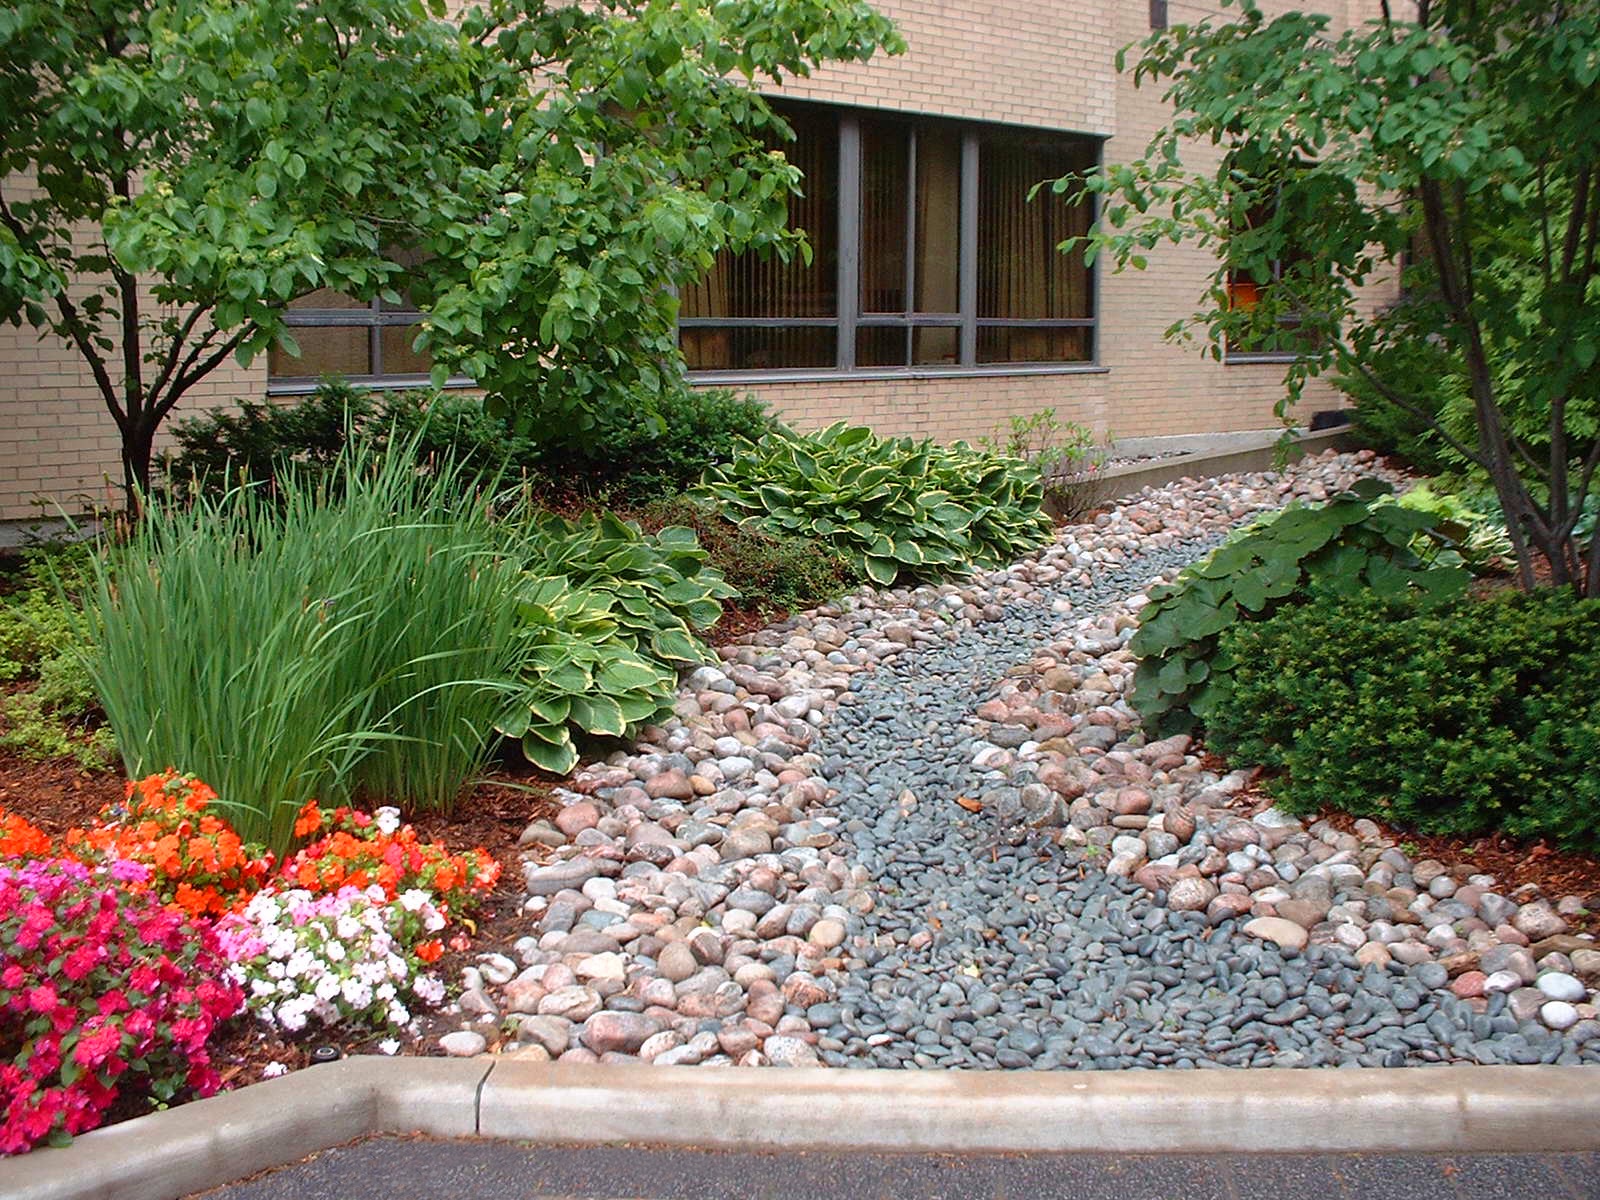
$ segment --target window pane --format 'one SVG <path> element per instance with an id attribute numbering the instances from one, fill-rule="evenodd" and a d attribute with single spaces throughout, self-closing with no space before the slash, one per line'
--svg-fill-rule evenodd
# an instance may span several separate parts
<path id="1" fill-rule="evenodd" d="M 904 326 L 863 326 L 858 329 L 856 343 L 856 364 L 861 367 L 902 367 L 908 365 L 908 329 Z"/>
<path id="2" fill-rule="evenodd" d="M 908 126 L 890 122 L 862 121 L 861 130 L 860 308 L 864 313 L 902 313 L 907 311 L 906 278 L 906 254 L 910 149 L 910 134 Z"/>
<path id="3" fill-rule="evenodd" d="M 269 376 L 274 378 L 317 377 L 324 375 L 341 375 L 364 376 L 371 374 L 370 328 L 366 327 L 294 327 L 290 332 L 299 345 L 302 355 L 297 359 L 278 346 L 269 352 Z"/>
<path id="4" fill-rule="evenodd" d="M 381 348 L 381 370 L 385 376 L 427 374 L 432 368 L 431 354 L 414 352 L 411 345 L 418 333 L 418 327 L 413 325 L 383 327 L 380 334 Z"/>
<path id="5" fill-rule="evenodd" d="M 920 313 L 955 313 L 959 311 L 959 262 L 961 139 L 955 132 L 923 130 L 917 137 L 916 249 L 915 256 L 915 310 Z"/>
<path id="6" fill-rule="evenodd" d="M 1034 184 L 1085 169 L 1094 163 L 1097 151 L 1092 142 L 1062 138 L 1044 139 L 1001 138 L 986 141 L 980 150 L 978 280 L 978 317 L 1019 319 L 1086 318 L 1092 315 L 1091 276 L 1080 255 L 1063 255 L 1055 249 L 1060 242 L 1087 232 L 1092 214 L 1090 204 L 1069 205 L 1047 189 L 1029 203 L 1026 196 Z"/>
<path id="7" fill-rule="evenodd" d="M 341 310 L 368 309 L 372 306 L 367 302 L 360 301 L 331 289 L 323 288 L 307 294 L 289 302 L 287 307 L 292 310 L 305 309 Z"/>
<path id="8" fill-rule="evenodd" d="M 813 262 L 808 268 L 797 253 L 785 264 L 775 255 L 722 253 L 704 279 L 680 290 L 680 314 L 685 317 L 828 317 L 837 315 L 837 178 L 838 148 L 837 119 L 831 112 L 797 113 L 783 111 L 796 133 L 796 141 L 777 144 L 803 173 L 803 195 L 789 199 L 789 226 L 805 230 L 813 251 Z"/>
<path id="9" fill-rule="evenodd" d="M 959 330 L 954 327 L 919 327 L 913 328 L 913 364 L 918 365 L 956 365 L 959 361 Z"/>
<path id="10" fill-rule="evenodd" d="M 1090 362 L 1091 332 L 1088 328 L 979 327 L 977 342 L 977 358 L 980 363 Z"/>
<path id="11" fill-rule="evenodd" d="M 829 327 L 685 327 L 680 330 L 680 341 L 688 370 L 759 370 L 789 368 L 832 368 L 836 366 L 837 329 Z"/>

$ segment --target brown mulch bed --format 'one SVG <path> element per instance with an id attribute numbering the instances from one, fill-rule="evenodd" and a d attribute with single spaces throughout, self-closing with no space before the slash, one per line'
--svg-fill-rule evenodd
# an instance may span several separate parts
<path id="1" fill-rule="evenodd" d="M 104 806 L 122 801 L 125 787 L 121 774 L 113 771 L 85 771 L 70 760 L 33 761 L 9 750 L 0 749 L 0 807 L 19 814 L 48 834 L 58 836 L 71 827 L 88 825 Z"/>

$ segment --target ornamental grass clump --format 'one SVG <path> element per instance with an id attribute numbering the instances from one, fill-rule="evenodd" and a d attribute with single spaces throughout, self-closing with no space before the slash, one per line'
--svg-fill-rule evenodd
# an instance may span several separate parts
<path id="1" fill-rule="evenodd" d="M 406 451 L 377 456 L 359 446 L 343 453 L 331 474 L 314 481 L 286 476 L 277 495 L 247 486 L 185 504 L 154 502 L 129 539 L 98 565 L 85 612 L 96 650 L 89 667 L 130 777 L 144 776 L 178 762 L 216 787 L 220 807 L 240 834 L 281 854 L 289 848 L 298 811 L 313 798 L 336 804 L 367 797 L 445 810 L 481 766 L 521 652 L 514 635 L 519 571 L 484 506 L 459 502 L 463 485 L 450 465 L 421 474 Z"/>

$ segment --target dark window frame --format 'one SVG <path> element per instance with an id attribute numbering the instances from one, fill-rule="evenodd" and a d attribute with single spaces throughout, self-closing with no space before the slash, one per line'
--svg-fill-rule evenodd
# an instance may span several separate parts
<path id="1" fill-rule="evenodd" d="M 688 378 L 696 383 L 796 380 L 1101 372 L 1100 273 L 1097 266 L 1086 267 L 1087 317 L 1053 318 L 982 317 L 978 315 L 979 199 L 979 160 L 984 141 L 1029 137 L 1080 143 L 1092 163 L 1101 162 L 1106 138 L 1100 135 L 813 103 L 790 103 L 774 107 L 834 112 L 837 122 L 837 316 L 825 318 L 679 316 L 678 329 L 714 329 L 822 327 L 836 330 L 834 366 L 689 369 Z M 908 156 L 908 176 L 914 183 L 916 172 L 915 138 L 917 130 L 935 128 L 958 133 L 960 141 L 957 284 L 960 310 L 953 313 L 868 313 L 861 311 L 861 133 L 864 120 L 904 124 L 911 132 L 913 150 Z M 857 336 L 863 328 L 904 328 L 908 341 L 919 326 L 956 329 L 958 351 L 955 363 L 864 367 L 857 362 Z M 980 329 L 1087 329 L 1087 353 L 1082 359 L 981 361 L 977 356 Z M 906 303 L 915 304 L 914 255 L 907 253 Z M 915 236 L 915 187 L 908 191 L 907 241 Z M 1097 202 L 1087 219 L 1091 228 L 1100 218 Z"/>

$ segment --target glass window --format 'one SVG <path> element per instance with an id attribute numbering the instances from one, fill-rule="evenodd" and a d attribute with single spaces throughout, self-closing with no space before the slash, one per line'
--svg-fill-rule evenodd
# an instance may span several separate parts
<path id="1" fill-rule="evenodd" d="M 268 358 L 269 385 L 309 383 L 330 375 L 365 383 L 413 383 L 426 381 L 432 366 L 431 356 L 412 349 L 422 315 L 402 285 L 398 304 L 378 299 L 367 303 L 328 289 L 320 289 L 290 302 L 285 318 L 300 352 L 298 358 L 280 346 L 271 348 Z M 395 260 L 404 264 L 415 260 L 404 252 L 394 252 Z"/>
<path id="2" fill-rule="evenodd" d="M 1286 274 L 1307 268 L 1314 256 L 1291 240 L 1286 252 L 1267 263 L 1249 268 L 1229 265 L 1226 283 L 1229 307 L 1250 312 L 1264 303 L 1280 302 L 1288 293 L 1272 296 L 1272 290 L 1282 284 Z M 1274 315 L 1271 332 L 1256 332 L 1246 337 L 1231 337 L 1224 348 L 1226 357 L 1261 356 L 1276 358 L 1292 357 L 1315 348 L 1316 334 L 1304 328 L 1303 314 L 1286 307 Z M 1243 233 L 1270 227 L 1283 212 L 1292 229 L 1292 210 L 1283 206 L 1284 196 L 1280 186 L 1278 198 L 1253 206 L 1245 215 Z"/>
<path id="3" fill-rule="evenodd" d="M 680 292 L 680 341 L 689 371 L 880 369 L 1089 362 L 1094 356 L 1094 288 L 1091 268 L 1056 249 L 1063 240 L 1086 233 L 1093 216 L 1090 204 L 1071 204 L 1047 190 L 1029 202 L 1033 185 L 1081 171 L 1098 161 L 1099 143 L 1093 139 L 958 122 L 789 105 L 781 107 L 798 136 L 785 150 L 805 174 L 805 195 L 791 202 L 791 223 L 805 229 L 816 252 L 812 266 L 724 253 L 704 279 Z"/>

